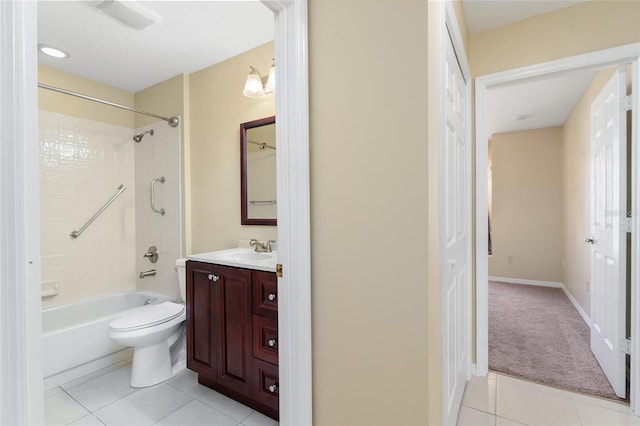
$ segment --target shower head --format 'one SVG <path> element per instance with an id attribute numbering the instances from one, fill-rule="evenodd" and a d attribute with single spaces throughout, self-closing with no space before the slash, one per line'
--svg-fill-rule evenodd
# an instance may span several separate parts
<path id="1" fill-rule="evenodd" d="M 145 134 L 147 134 L 147 133 L 153 136 L 154 132 L 154 130 L 152 129 L 150 130 L 149 130 L 137 135 L 134 135 L 133 138 L 134 142 L 138 143 L 141 142 L 141 141 Z"/>

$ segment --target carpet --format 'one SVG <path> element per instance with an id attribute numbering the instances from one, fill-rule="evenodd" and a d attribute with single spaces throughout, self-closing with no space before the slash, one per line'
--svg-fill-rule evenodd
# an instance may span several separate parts
<path id="1" fill-rule="evenodd" d="M 489 369 L 556 387 L 607 398 L 619 400 L 590 349 L 590 329 L 564 293 L 562 289 L 546 287 L 489 282 Z"/>

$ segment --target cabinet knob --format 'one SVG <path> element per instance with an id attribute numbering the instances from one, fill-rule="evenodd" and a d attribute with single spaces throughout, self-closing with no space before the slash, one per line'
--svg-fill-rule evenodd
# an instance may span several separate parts
<path id="1" fill-rule="evenodd" d="M 276 295 L 275 293 L 272 293 L 268 294 L 268 300 L 270 301 L 274 301 L 276 299 Z"/>
<path id="2" fill-rule="evenodd" d="M 208 277 L 209 280 L 213 282 L 215 282 L 219 281 L 219 276 L 213 274 L 209 274 Z"/>
<path id="3" fill-rule="evenodd" d="M 267 345 L 271 347 L 275 347 L 277 344 L 277 340 L 275 339 L 270 339 L 269 341 L 268 339 Z"/>
<path id="4" fill-rule="evenodd" d="M 268 388 L 268 390 L 272 393 L 274 393 L 278 391 L 278 383 L 271 385 Z"/>

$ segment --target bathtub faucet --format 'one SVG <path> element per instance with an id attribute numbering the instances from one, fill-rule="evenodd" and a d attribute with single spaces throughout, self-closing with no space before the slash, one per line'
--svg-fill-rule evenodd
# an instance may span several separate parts
<path id="1" fill-rule="evenodd" d="M 149 276 L 154 276 L 156 275 L 156 271 L 155 269 L 151 269 L 151 270 L 141 272 L 139 276 L 140 279 L 142 279 Z"/>

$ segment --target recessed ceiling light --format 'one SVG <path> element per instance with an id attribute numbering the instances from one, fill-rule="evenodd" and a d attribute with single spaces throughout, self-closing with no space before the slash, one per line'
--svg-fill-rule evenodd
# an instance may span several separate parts
<path id="1" fill-rule="evenodd" d="M 38 44 L 38 49 L 43 53 L 49 56 L 56 58 L 66 58 L 70 56 L 68 53 L 57 48 L 44 44 Z"/>
<path id="2" fill-rule="evenodd" d="M 531 115 L 523 114 L 522 115 L 518 115 L 513 117 L 513 120 L 516 121 L 520 121 L 525 120 L 531 117 L 529 116 Z"/>

